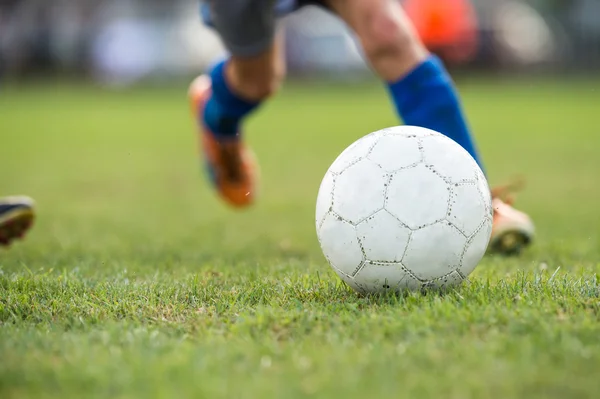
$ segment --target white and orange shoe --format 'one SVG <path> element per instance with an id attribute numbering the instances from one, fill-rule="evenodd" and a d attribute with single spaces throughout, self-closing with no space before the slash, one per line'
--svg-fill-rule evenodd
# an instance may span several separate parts
<path id="1" fill-rule="evenodd" d="M 211 79 L 206 75 L 201 75 L 190 84 L 188 94 L 193 116 L 198 128 L 200 144 L 200 150 L 203 154 L 204 162 L 210 181 L 217 191 L 222 199 L 232 206 L 240 208 L 250 206 L 256 198 L 256 191 L 258 176 L 258 167 L 253 153 L 244 143 L 239 133 L 233 137 L 220 137 L 209 129 L 203 122 L 201 116 L 211 93 Z"/>
<path id="2" fill-rule="evenodd" d="M 488 247 L 488 251 L 505 255 L 514 255 L 518 254 L 531 243 L 534 237 L 535 229 L 534 225 L 529 216 L 522 212 L 517 210 L 512 206 L 514 199 L 510 192 L 520 189 L 520 183 L 514 183 L 503 186 L 497 187 L 492 190 L 493 224 L 490 242 Z"/>

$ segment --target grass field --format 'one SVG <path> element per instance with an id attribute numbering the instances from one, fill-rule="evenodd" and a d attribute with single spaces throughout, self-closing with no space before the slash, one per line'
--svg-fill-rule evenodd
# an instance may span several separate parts
<path id="1" fill-rule="evenodd" d="M 561 82 L 543 80 L 497 81 L 481 79 L 462 81 L 460 87 L 493 184 L 522 173 L 529 183 L 517 201 L 537 222 L 538 236 L 534 246 L 517 259 L 486 257 L 465 285 L 446 295 L 361 298 L 340 283 L 321 255 L 314 229 L 313 215 L 317 190 L 324 172 L 338 153 L 359 136 L 396 122 L 382 87 L 366 83 L 347 86 L 290 84 L 248 124 L 249 138 L 260 158 L 264 176 L 260 203 L 249 212 L 234 212 L 219 204 L 201 176 L 183 84 L 168 88 L 136 88 L 117 93 L 80 85 L 5 86 L 0 93 L 0 194 L 30 194 L 38 201 L 39 219 L 26 241 L 0 253 L 0 398 L 151 398 L 268 398 L 332 397 L 355 398 L 597 398 L 600 394 L 600 267 L 599 202 L 600 142 L 597 118 L 600 110 L 600 80 Z"/>

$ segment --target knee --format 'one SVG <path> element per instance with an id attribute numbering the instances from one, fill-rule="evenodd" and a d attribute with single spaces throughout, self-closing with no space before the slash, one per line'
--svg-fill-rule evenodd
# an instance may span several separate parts
<path id="1" fill-rule="evenodd" d="M 374 8 L 364 10 L 362 21 L 356 27 L 356 31 L 366 56 L 371 63 L 376 63 L 382 60 L 397 59 L 404 61 L 409 61 L 413 58 L 420 57 L 425 50 L 411 23 L 400 8 L 388 10 L 386 7 Z"/>
<path id="2" fill-rule="evenodd" d="M 248 83 L 251 94 L 256 98 L 264 99 L 274 95 L 279 91 L 285 76 L 285 66 L 275 65 L 263 72 L 248 76 L 246 80 Z"/>
<path id="3" fill-rule="evenodd" d="M 249 99 L 256 100 L 263 100 L 275 94 L 279 89 L 285 76 L 286 71 L 284 62 L 278 60 L 267 64 L 263 63 L 254 63 L 245 61 L 239 62 L 232 61 L 230 81 L 234 87 L 240 94 Z"/>

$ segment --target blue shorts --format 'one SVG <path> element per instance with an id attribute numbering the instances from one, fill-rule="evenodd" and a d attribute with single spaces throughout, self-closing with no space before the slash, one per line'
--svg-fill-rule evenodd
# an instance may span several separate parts
<path id="1" fill-rule="evenodd" d="M 250 57 L 258 55 L 267 50 L 273 43 L 277 18 L 287 15 L 304 6 L 311 5 L 319 5 L 324 6 L 323 0 L 201 0 L 200 11 L 203 22 L 216 30 L 228 51 L 233 55 L 241 57 Z"/>

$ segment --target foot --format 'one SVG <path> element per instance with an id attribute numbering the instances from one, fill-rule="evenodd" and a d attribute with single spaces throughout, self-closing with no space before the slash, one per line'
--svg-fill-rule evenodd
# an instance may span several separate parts
<path id="1" fill-rule="evenodd" d="M 512 207 L 513 199 L 509 192 L 519 188 L 514 184 L 499 187 L 492 190 L 492 206 L 494 211 L 492 232 L 489 247 L 490 252 L 494 252 L 506 255 L 514 255 L 518 254 L 527 246 L 532 242 L 535 230 L 533 223 L 528 215 Z"/>
<path id="2" fill-rule="evenodd" d="M 22 196 L 20 197 L 10 197 L 0 198 L 0 246 L 9 246 L 13 240 L 23 237 L 33 223 L 34 217 L 34 201 L 30 198 Z"/>
<path id="3" fill-rule="evenodd" d="M 251 150 L 246 147 L 239 133 L 233 137 L 220 137 L 209 129 L 202 121 L 201 116 L 211 93 L 211 82 L 209 76 L 201 75 L 191 83 L 188 93 L 192 109 L 192 113 L 198 126 L 200 140 L 206 168 L 211 182 L 219 194 L 226 202 L 235 207 L 245 207 L 250 205 L 255 201 L 258 170 L 254 155 Z"/>

